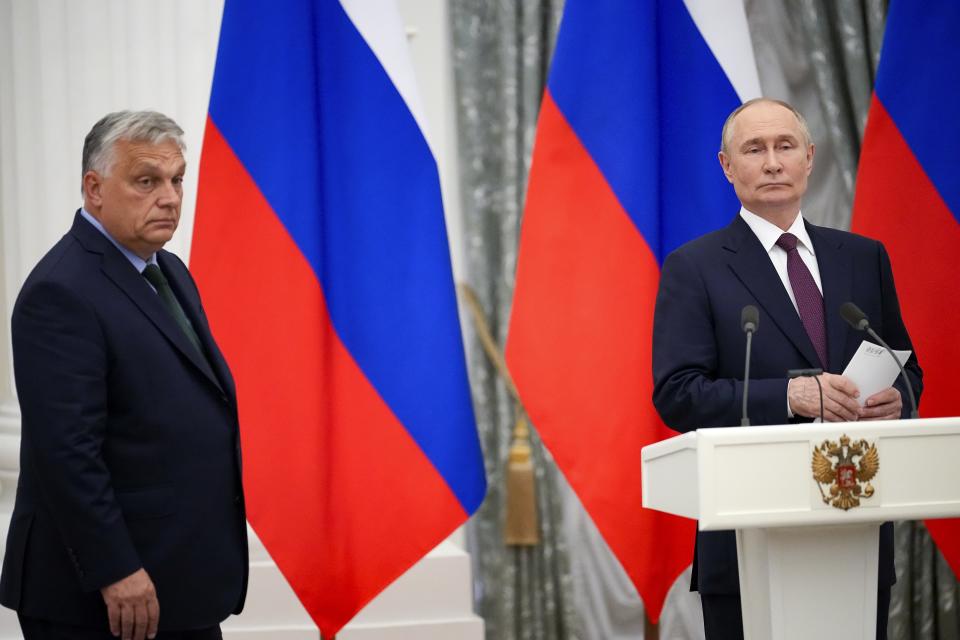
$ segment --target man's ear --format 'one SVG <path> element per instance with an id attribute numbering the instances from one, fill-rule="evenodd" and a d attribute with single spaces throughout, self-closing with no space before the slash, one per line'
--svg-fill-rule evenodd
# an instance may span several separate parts
<path id="1" fill-rule="evenodd" d="M 83 175 L 82 183 L 84 202 L 94 207 L 99 208 L 102 204 L 102 193 L 103 179 L 96 171 L 90 170 Z"/>
<path id="2" fill-rule="evenodd" d="M 722 150 L 718 152 L 718 159 L 725 175 L 728 181 L 732 184 L 733 180 L 731 165 L 729 157 L 727 156 L 725 152 Z"/>
<path id="3" fill-rule="evenodd" d="M 811 173 L 813 168 L 813 162 L 815 151 L 815 146 L 812 142 L 808 147 L 806 156 L 807 164 L 806 174 L 808 177 Z"/>

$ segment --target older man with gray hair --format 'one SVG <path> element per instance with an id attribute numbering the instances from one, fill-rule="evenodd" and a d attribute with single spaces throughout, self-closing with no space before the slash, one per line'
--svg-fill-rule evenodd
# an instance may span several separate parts
<path id="1" fill-rule="evenodd" d="M 824 421 L 890 420 L 910 415 L 903 401 L 909 383 L 918 399 L 922 390 L 922 371 L 914 353 L 905 364 L 906 380 L 864 398 L 853 380 L 842 374 L 864 338 L 841 318 L 840 307 L 851 301 L 866 311 L 883 338 L 895 349 L 914 350 L 900 312 L 890 261 L 881 243 L 849 232 L 812 225 L 800 209 L 813 165 L 815 148 L 803 117 L 788 103 L 761 97 L 747 102 L 730 114 L 723 128 L 718 161 L 742 206 L 728 226 L 691 241 L 671 253 L 663 263 L 656 305 L 653 335 L 654 403 L 665 424 L 679 431 L 738 425 L 746 394 L 752 425 L 774 425 L 813 420 L 821 415 L 820 388 Z M 706 640 L 743 640 L 737 545 L 733 530 L 697 532 L 691 588 L 700 592 Z M 892 525 L 884 524 L 879 533 L 876 639 L 885 640 L 894 571 Z M 741 310 L 747 305 L 757 306 L 763 318 L 753 342 L 749 395 L 743 379 L 745 364 Z M 787 376 L 790 369 L 821 370 L 817 378 Z"/>
<path id="2" fill-rule="evenodd" d="M 12 317 L 14 369 L 22 416 L 21 471 L 0 580 L 0 603 L 17 611 L 25 639 L 164 638 L 221 638 L 219 623 L 243 607 L 247 577 L 247 548 L 235 390 L 230 371 L 209 329 L 195 284 L 183 262 L 163 248 L 179 225 L 185 167 L 183 131 L 173 120 L 157 112 L 111 112 L 95 124 L 84 142 L 82 174 L 83 208 L 76 213 L 71 230 L 40 260 L 22 287 Z"/>

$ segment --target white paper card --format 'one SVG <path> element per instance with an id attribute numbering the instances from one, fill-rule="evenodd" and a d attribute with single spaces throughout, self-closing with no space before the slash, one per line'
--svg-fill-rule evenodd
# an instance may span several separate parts
<path id="1" fill-rule="evenodd" d="M 864 340 L 842 374 L 851 379 L 857 386 L 860 392 L 858 403 L 863 406 L 867 398 L 891 386 L 899 374 L 899 369 L 896 363 L 884 348 L 871 342 Z M 904 364 L 912 353 L 910 350 L 892 350 Z"/>

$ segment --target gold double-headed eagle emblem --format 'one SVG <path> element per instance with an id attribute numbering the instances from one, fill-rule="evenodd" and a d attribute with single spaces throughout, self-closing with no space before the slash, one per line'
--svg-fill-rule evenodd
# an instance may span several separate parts
<path id="1" fill-rule="evenodd" d="M 824 503 L 845 511 L 860 506 L 860 499 L 869 499 L 874 493 L 874 487 L 868 482 L 875 477 L 879 469 L 879 455 L 875 444 L 870 444 L 864 439 L 854 442 L 845 434 L 837 441 L 826 440 L 813 450 L 812 463 L 813 478 L 817 483 Z M 825 486 L 829 487 L 827 492 L 823 491 Z"/>

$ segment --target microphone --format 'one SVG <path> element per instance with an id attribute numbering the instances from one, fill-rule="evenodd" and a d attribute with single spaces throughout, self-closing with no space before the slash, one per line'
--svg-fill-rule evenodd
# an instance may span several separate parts
<path id="1" fill-rule="evenodd" d="M 749 380 L 750 358 L 753 333 L 758 329 L 759 321 L 759 313 L 757 307 L 751 305 L 747 305 L 743 307 L 741 314 L 741 326 L 746 335 L 745 369 L 741 426 L 750 426 L 747 410 L 747 406 L 749 389 Z"/>
<path id="2" fill-rule="evenodd" d="M 798 377 L 811 377 L 816 382 L 819 391 L 820 409 L 820 422 L 824 423 L 824 408 L 822 384 L 819 380 L 818 376 L 824 372 L 821 368 L 809 368 L 805 369 L 794 369 L 788 370 L 787 374 L 790 379 Z"/>
<path id="3" fill-rule="evenodd" d="M 850 326 L 859 331 L 865 331 L 883 347 L 887 351 L 897 364 L 906 386 L 911 406 L 911 418 L 919 418 L 916 400 L 912 386 L 908 377 L 900 360 L 886 342 L 870 327 L 868 319 L 865 313 L 852 302 L 846 302 L 840 306 L 840 315 Z"/>
<path id="4" fill-rule="evenodd" d="M 869 322 L 865 313 L 857 306 L 852 302 L 846 302 L 840 306 L 840 313 L 843 319 L 855 329 L 859 331 L 870 330 L 869 326 Z"/>
<path id="5" fill-rule="evenodd" d="M 757 307 L 751 305 L 747 305 L 742 309 L 741 316 L 741 321 L 742 331 L 751 333 L 754 332 L 758 329 L 759 319 L 759 313 Z"/>

